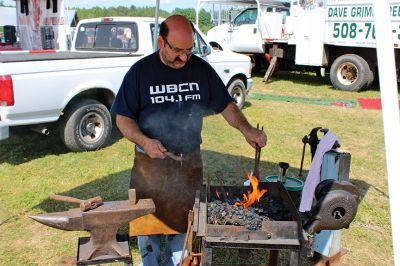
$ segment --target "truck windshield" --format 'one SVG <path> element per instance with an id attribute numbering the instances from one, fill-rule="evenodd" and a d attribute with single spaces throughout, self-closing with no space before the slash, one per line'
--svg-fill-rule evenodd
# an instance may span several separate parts
<path id="1" fill-rule="evenodd" d="M 78 28 L 75 46 L 75 49 L 80 50 L 115 50 L 130 51 L 134 52 L 138 50 L 138 44 L 137 23 L 131 23 L 128 24 L 124 23 L 103 24 L 94 23 L 84 24 Z"/>
<path id="2" fill-rule="evenodd" d="M 240 13 L 234 20 L 233 22 L 234 26 L 238 26 L 246 24 L 255 24 L 257 19 L 257 9 L 255 8 L 249 8 Z"/>

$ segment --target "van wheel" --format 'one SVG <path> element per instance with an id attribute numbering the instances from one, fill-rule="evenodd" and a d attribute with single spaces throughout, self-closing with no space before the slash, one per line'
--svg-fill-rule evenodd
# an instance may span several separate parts
<path id="1" fill-rule="evenodd" d="M 333 63 L 330 70 L 330 79 L 333 86 L 338 89 L 348 91 L 360 91 L 367 88 L 372 82 L 374 78 L 373 71 L 370 70 L 369 65 L 366 60 L 359 56 L 354 54 L 346 54 L 337 58 Z"/>
<path id="2" fill-rule="evenodd" d="M 112 125 L 111 116 L 107 108 L 101 103 L 95 100 L 89 99 L 80 99 L 80 100 L 72 104 L 61 118 L 60 129 L 60 135 L 65 145 L 72 151 L 90 151 L 102 148 L 107 142 L 110 137 L 112 129 Z"/>
<path id="3" fill-rule="evenodd" d="M 245 90 L 245 86 L 242 80 L 238 79 L 234 79 L 229 85 L 228 87 L 228 91 L 235 103 L 238 107 L 239 109 L 243 108 L 245 101 L 246 97 Z"/>

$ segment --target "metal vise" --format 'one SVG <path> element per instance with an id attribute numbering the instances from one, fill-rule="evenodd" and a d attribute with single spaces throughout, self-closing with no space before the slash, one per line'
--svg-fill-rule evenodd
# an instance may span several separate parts
<path id="1" fill-rule="evenodd" d="M 305 231 L 309 233 L 309 234 L 318 233 L 322 230 L 337 230 L 349 227 L 350 224 L 355 218 L 360 200 L 359 193 L 356 187 L 348 181 L 337 181 L 330 179 L 320 182 L 315 191 L 315 195 L 317 202 L 315 206 L 308 213 L 308 218 L 303 227 Z"/>

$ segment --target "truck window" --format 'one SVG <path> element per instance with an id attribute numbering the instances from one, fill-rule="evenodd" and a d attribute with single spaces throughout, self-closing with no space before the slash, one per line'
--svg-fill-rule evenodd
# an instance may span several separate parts
<path id="1" fill-rule="evenodd" d="M 233 23 L 234 26 L 238 26 L 246 24 L 255 24 L 257 19 L 257 9 L 255 8 L 249 8 L 240 13 L 234 20 Z"/>
<path id="2" fill-rule="evenodd" d="M 199 34 L 195 30 L 194 37 L 194 44 L 192 52 L 196 55 L 200 55 L 204 54 L 207 48 L 207 44 L 206 43 Z"/>
<path id="3" fill-rule="evenodd" d="M 75 47 L 78 50 L 82 49 L 83 50 L 87 49 L 98 50 L 117 50 L 134 52 L 138 50 L 138 42 L 137 23 L 131 23 L 130 24 L 124 23 L 102 24 L 94 23 L 89 24 L 85 24 L 80 26 L 77 32 Z"/>

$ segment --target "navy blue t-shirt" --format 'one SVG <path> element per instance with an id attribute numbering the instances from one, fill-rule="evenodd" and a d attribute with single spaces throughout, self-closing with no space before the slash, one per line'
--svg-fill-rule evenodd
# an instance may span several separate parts
<path id="1" fill-rule="evenodd" d="M 135 120 L 144 134 L 151 138 L 158 139 L 165 146 L 168 151 L 179 153 L 186 153 L 199 147 L 201 143 L 201 132 L 204 112 L 209 109 L 217 113 L 221 113 L 232 99 L 228 93 L 222 81 L 212 67 L 206 62 L 194 54 L 182 69 L 173 69 L 163 64 L 157 51 L 134 64 L 126 74 L 111 110 L 114 113 L 129 117 Z"/>

